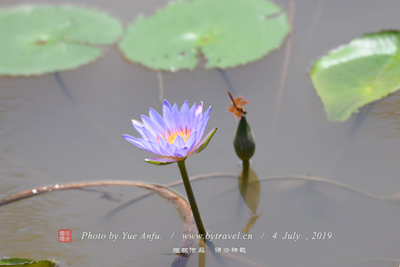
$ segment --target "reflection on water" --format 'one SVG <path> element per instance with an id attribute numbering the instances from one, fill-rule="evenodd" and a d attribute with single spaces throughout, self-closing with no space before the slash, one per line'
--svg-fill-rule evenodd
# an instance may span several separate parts
<path id="1" fill-rule="evenodd" d="M 257 214 L 257 210 L 259 203 L 261 187 L 260 188 L 260 183 L 256 174 L 250 167 L 249 161 L 243 161 L 243 171 L 239 176 L 238 185 L 240 193 L 244 201 L 251 212 L 251 216 L 248 222 L 242 231 L 245 233 L 249 233 L 249 232 L 254 226 L 257 221 L 262 214 Z"/>
<path id="2" fill-rule="evenodd" d="M 382 126 L 388 131 L 383 135 L 386 137 L 393 137 L 395 138 L 400 136 L 400 92 L 391 95 L 373 104 L 373 109 L 372 113 L 376 120 L 381 120 L 387 122 Z"/>

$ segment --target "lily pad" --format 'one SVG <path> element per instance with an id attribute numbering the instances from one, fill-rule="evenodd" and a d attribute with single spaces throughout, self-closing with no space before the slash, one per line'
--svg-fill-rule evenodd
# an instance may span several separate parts
<path id="1" fill-rule="evenodd" d="M 0 259 L 0 266 L 12 266 L 16 267 L 20 266 L 41 267 L 56 267 L 60 265 L 55 261 L 53 260 L 43 260 L 37 261 L 30 259 L 15 258 L 12 258 L 8 259 Z"/>
<path id="2" fill-rule="evenodd" d="M 348 45 L 342 46 L 332 51 L 326 56 L 317 61 L 311 70 L 311 77 L 316 90 L 322 101 L 329 120 L 334 121 L 344 121 L 348 119 L 352 113 L 356 113 L 360 107 L 382 98 L 400 89 L 400 32 L 396 31 L 380 31 L 382 32 L 366 34 L 362 37 L 351 41 Z"/>
<path id="3" fill-rule="evenodd" d="M 118 46 L 128 60 L 140 63 L 149 68 L 163 70 L 193 69 L 197 65 L 199 54 L 202 54 L 207 61 L 207 68 L 217 67 L 221 68 L 232 67 L 259 59 L 280 46 L 290 30 L 287 15 L 283 13 L 280 7 L 271 2 L 264 0 L 184 0 L 176 2 L 172 2 L 151 17 L 140 16 L 128 28 L 126 35 Z"/>
<path id="4" fill-rule="evenodd" d="M 104 53 L 103 49 L 92 45 L 107 45 L 116 42 L 124 32 L 120 21 L 104 13 L 86 8 L 73 6 L 24 5 L 0 10 L 0 52 L 0 75 L 37 75 L 50 72 L 72 69 L 91 62 L 98 58 Z"/>

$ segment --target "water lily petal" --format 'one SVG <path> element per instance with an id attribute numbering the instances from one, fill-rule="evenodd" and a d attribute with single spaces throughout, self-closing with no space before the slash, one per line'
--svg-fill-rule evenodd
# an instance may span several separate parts
<path id="1" fill-rule="evenodd" d="M 132 119 L 131 121 L 133 125 L 136 125 L 140 127 L 143 127 L 145 125 L 140 121 Z"/>
<path id="2" fill-rule="evenodd" d="M 159 142 L 159 148 L 161 153 L 160 154 L 160 155 L 171 156 L 167 150 L 165 142 L 166 143 L 167 143 L 164 139 L 164 144 L 163 142 Z"/>
<path id="3" fill-rule="evenodd" d="M 159 142 L 160 146 L 160 150 L 161 150 L 165 151 L 160 155 L 169 156 L 174 156 L 174 154 L 169 147 L 169 146 L 168 142 L 164 139 L 161 138 Z"/>
<path id="4" fill-rule="evenodd" d="M 176 155 L 176 151 L 178 150 L 176 146 L 172 144 L 167 143 L 166 148 L 167 151 L 170 156 L 175 157 Z"/>
<path id="5" fill-rule="evenodd" d="M 201 119 L 200 120 L 200 116 L 199 116 L 192 118 L 192 125 L 191 123 L 190 128 L 195 129 L 197 128 L 198 124 L 199 124 Z"/>
<path id="6" fill-rule="evenodd" d="M 189 107 L 187 99 L 183 104 L 180 110 L 181 125 L 184 127 L 188 127 L 189 125 L 188 121 L 189 119 Z"/>
<path id="7" fill-rule="evenodd" d="M 160 130 L 162 131 L 166 131 L 167 130 L 167 126 L 164 121 L 164 120 L 159 113 L 152 108 L 149 109 L 149 114 L 150 118 L 154 123 L 158 125 Z"/>
<path id="8" fill-rule="evenodd" d="M 195 102 L 190 109 L 189 111 L 188 126 L 189 127 L 191 127 L 193 123 L 195 117 L 196 109 L 197 106 Z"/>
<path id="9" fill-rule="evenodd" d="M 203 103 L 204 102 L 200 102 L 200 103 L 196 109 L 195 118 L 194 116 L 192 124 L 191 126 L 193 129 L 197 128 L 197 127 L 200 122 L 202 117 Z"/>
<path id="10" fill-rule="evenodd" d="M 190 117 L 194 117 L 195 115 L 196 110 L 197 106 L 196 102 L 195 102 L 190 109 Z"/>
<path id="11" fill-rule="evenodd" d="M 151 149 L 150 149 L 147 147 L 142 143 L 143 139 L 136 138 L 129 135 L 124 134 L 123 137 L 126 140 L 140 148 L 149 152 L 153 153 L 155 152 Z"/>
<path id="12" fill-rule="evenodd" d="M 142 144 L 147 148 L 147 151 L 157 154 L 157 151 L 154 150 L 152 146 L 148 140 L 140 139 L 139 139 Z"/>
<path id="13" fill-rule="evenodd" d="M 142 121 L 144 125 L 145 128 L 155 137 L 157 137 L 160 130 L 157 124 L 152 121 L 151 119 L 144 115 L 141 115 Z"/>
<path id="14" fill-rule="evenodd" d="M 154 152 L 155 150 L 156 154 L 162 154 L 159 143 L 149 140 L 150 141 L 148 141 L 151 146 Z"/>
<path id="15" fill-rule="evenodd" d="M 174 121 L 171 113 L 172 109 L 168 101 L 166 100 L 164 100 L 164 104 L 162 108 L 163 110 L 163 118 L 165 123 L 167 127 L 167 129 L 173 129 Z"/>
<path id="16" fill-rule="evenodd" d="M 210 105 L 209 108 L 202 114 L 202 118 L 200 119 L 203 119 L 207 117 L 209 117 L 209 115 L 211 111 L 212 107 Z"/>
<path id="17" fill-rule="evenodd" d="M 207 124 L 211 110 L 212 107 L 210 106 L 204 114 L 202 114 L 201 119 L 196 123 L 198 124 L 194 125 L 193 126 L 194 129 L 198 129 L 199 125 L 203 124 L 203 123 Z M 204 133 L 203 131 L 202 135 Z M 206 121 L 207 119 L 207 122 L 205 122 Z"/>
<path id="18" fill-rule="evenodd" d="M 203 135 L 207 125 L 209 118 L 210 117 L 206 117 L 206 119 L 201 121 L 198 126 L 196 130 L 197 130 L 198 134 L 197 138 L 196 143 L 199 143 L 201 138 L 202 138 Z"/>
<path id="19" fill-rule="evenodd" d="M 141 128 L 141 130 L 144 136 L 143 137 L 144 140 L 150 140 L 154 141 L 156 140 L 156 136 L 154 136 L 154 134 L 149 131 L 146 127 L 142 127 L 144 128 Z"/>
<path id="20" fill-rule="evenodd" d="M 136 121 L 132 120 L 132 125 L 135 129 L 141 136 L 143 138 L 147 138 L 143 132 L 144 126 L 137 123 L 139 121 Z"/>
<path id="21" fill-rule="evenodd" d="M 188 147 L 188 151 L 190 152 L 195 147 L 197 139 L 197 131 L 196 131 L 194 132 L 193 132 L 189 138 L 186 143 L 186 147 Z"/>
<path id="22" fill-rule="evenodd" d="M 137 146 L 142 149 L 143 149 L 147 148 L 140 142 L 138 138 L 125 134 L 124 133 L 123 138 L 126 140 Z"/>
<path id="23" fill-rule="evenodd" d="M 174 143 L 175 146 L 179 149 L 180 149 L 185 147 L 185 142 L 183 138 L 182 137 L 178 135 L 175 140 Z"/>
<path id="24" fill-rule="evenodd" d="M 181 122 L 180 113 L 177 104 L 175 103 L 172 108 L 171 112 L 172 120 L 172 127 L 173 129 L 177 129 L 181 126 Z"/>
<path id="25" fill-rule="evenodd" d="M 196 115 L 196 117 L 200 115 L 201 116 L 203 108 L 203 103 L 202 100 L 196 109 L 195 117 Z"/>
<path id="26" fill-rule="evenodd" d="M 172 107 L 168 101 L 169 100 L 164 99 L 163 102 L 163 107 L 164 105 L 168 107 L 170 111 L 172 108 Z"/>
<path id="27" fill-rule="evenodd" d="M 177 157 L 182 159 L 187 157 L 188 151 L 189 151 L 187 147 L 180 149 L 176 154 Z"/>
<path id="28" fill-rule="evenodd" d="M 149 131 L 142 122 L 136 120 L 132 120 L 132 124 L 133 126 L 136 130 L 141 135 L 143 139 L 151 140 L 155 140 L 157 135 L 158 134 L 153 131 Z"/>

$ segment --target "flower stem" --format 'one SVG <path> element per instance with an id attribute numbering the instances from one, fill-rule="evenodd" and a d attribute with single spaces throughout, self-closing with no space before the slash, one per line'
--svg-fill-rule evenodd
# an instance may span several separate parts
<path id="1" fill-rule="evenodd" d="M 182 178 L 188 198 L 197 227 L 199 233 L 202 237 L 204 240 L 206 236 L 206 232 L 202 222 L 200 214 L 194 195 L 187 172 L 185 164 L 185 160 L 177 161 L 179 169 L 181 173 Z"/>

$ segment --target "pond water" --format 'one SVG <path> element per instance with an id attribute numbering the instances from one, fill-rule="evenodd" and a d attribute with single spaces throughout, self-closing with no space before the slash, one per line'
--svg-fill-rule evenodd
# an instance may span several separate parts
<path id="1" fill-rule="evenodd" d="M 238 188 L 238 178 L 230 176 L 198 180 L 192 185 L 206 229 L 213 233 L 242 233 L 251 218 L 255 221 L 248 240 L 214 240 L 214 246 L 222 248 L 243 248 L 247 251 L 230 252 L 222 258 L 226 266 L 267 266 L 271 267 L 304 266 L 310 267 L 325 266 L 398 266 L 400 239 L 400 205 L 394 201 L 378 199 L 400 192 L 400 93 L 367 107 L 344 123 L 329 122 L 308 75 L 312 62 L 330 50 L 366 33 L 389 29 L 398 29 L 400 2 L 395 0 L 334 1 L 320 0 L 295 1 L 275 0 L 288 12 L 293 9 L 294 32 L 282 47 L 261 60 L 225 71 L 234 87 L 233 95 L 243 95 L 253 101 L 246 106 L 247 116 L 256 137 L 256 153 L 252 159 L 251 168 L 260 180 L 259 197 L 256 188 L 251 193 L 252 210 L 247 207 Z M 0 77 L 0 198 L 37 186 L 78 181 L 132 180 L 164 184 L 181 179 L 176 164 L 160 167 L 145 163 L 143 159 L 152 156 L 123 140 L 122 134 L 138 135 L 129 122 L 152 107 L 160 112 L 162 97 L 180 105 L 187 99 L 191 103 L 203 101 L 206 107 L 213 106 L 207 130 L 217 126 L 218 130 L 207 149 L 186 161 L 190 176 L 214 173 L 231 173 L 239 176 L 242 168 L 231 143 L 238 123 L 227 111 L 230 101 L 226 92 L 227 87 L 220 73 L 213 69 L 162 73 L 163 91 L 159 86 L 159 75 L 138 65 L 125 62 L 115 47 L 109 46 L 106 55 L 96 62 L 72 71 L 60 72 L 59 77 L 65 85 L 64 90 L 55 75 L 26 78 Z M 0 207 L 0 257 L 48 258 L 55 259 L 63 266 L 169 266 L 174 261 L 173 248 L 178 247 L 182 237 L 183 222 L 173 205 L 156 194 L 141 200 L 105 220 L 104 215 L 120 203 L 145 191 L 136 187 L 103 186 L 91 188 L 97 192 L 78 190 L 52 192 Z M 126 1 L 69 0 L 68 3 L 81 4 L 107 11 L 121 19 L 126 25 L 141 13 L 151 14 L 166 4 L 167 0 Z M 58 243 L 58 229 L 72 229 L 72 243 Z M 35 1 L 2 0 L 1 7 L 24 3 L 65 3 L 57 0 Z M 223 266 L 213 252 L 206 249 L 205 266 Z M 203 255 L 194 253 L 186 266 L 204 266 Z M 332 183 L 289 179 L 294 175 L 329 179 Z M 105 240 L 82 239 L 82 234 L 89 233 L 107 235 Z M 122 240 L 123 231 L 139 235 L 137 240 Z M 160 235 L 160 240 L 139 239 L 143 233 Z M 297 241 L 284 239 L 286 232 L 300 236 Z M 335 181 L 372 194 L 368 195 L 344 186 L 335 186 Z M 116 241 L 109 240 L 110 232 L 121 235 Z M 173 188 L 184 196 L 183 185 Z M 108 192 L 113 198 L 104 198 L 104 192 Z M 284 179 L 266 179 L 280 175 Z"/>

